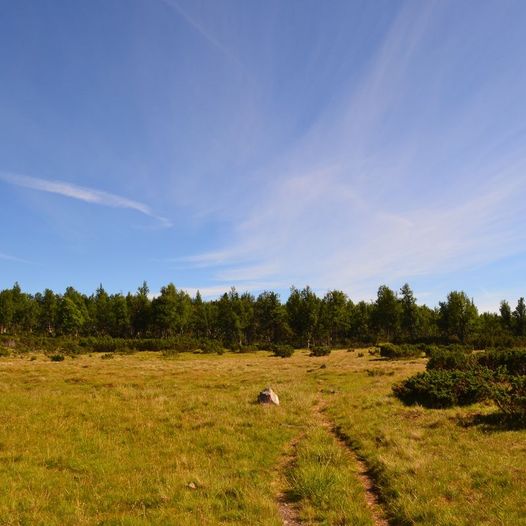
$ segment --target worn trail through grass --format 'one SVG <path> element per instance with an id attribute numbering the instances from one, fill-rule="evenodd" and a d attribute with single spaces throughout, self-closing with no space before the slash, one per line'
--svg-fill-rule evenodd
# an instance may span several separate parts
<path id="1" fill-rule="evenodd" d="M 349 437 L 344 434 L 326 417 L 324 404 L 322 403 L 317 407 L 321 425 L 326 429 L 335 437 L 339 446 L 350 453 L 352 457 L 352 461 L 358 468 L 356 475 L 364 490 L 365 500 L 372 517 L 375 526 L 389 526 L 386 514 L 381 504 L 381 497 L 370 471 L 365 461 L 362 460 L 350 443 Z"/>
<path id="2" fill-rule="evenodd" d="M 278 511 L 284 526 L 301 526 L 299 511 L 296 503 L 291 500 L 289 494 L 286 490 L 281 490 L 277 498 Z M 296 449 L 299 442 L 300 442 L 304 435 L 302 434 L 294 438 L 289 445 L 288 451 L 279 468 L 280 476 L 281 480 L 286 478 L 286 473 L 292 469 L 296 458 Z"/>
<path id="3" fill-rule="evenodd" d="M 290 443 L 279 467 L 280 479 L 285 482 L 288 489 L 280 491 L 277 497 L 277 505 L 283 526 L 295 526 L 323 522 L 323 524 L 344 524 L 382 526 L 389 526 L 376 487 L 365 462 L 361 460 L 346 438 L 340 434 L 325 413 L 325 401 L 319 398 L 315 400 L 311 413 L 311 428 L 295 437 Z"/>

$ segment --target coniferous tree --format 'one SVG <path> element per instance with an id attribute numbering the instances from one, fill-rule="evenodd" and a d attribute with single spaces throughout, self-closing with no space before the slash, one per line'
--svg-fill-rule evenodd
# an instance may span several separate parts
<path id="1" fill-rule="evenodd" d="M 58 326 L 61 334 L 78 336 L 85 320 L 84 319 L 81 310 L 73 300 L 69 296 L 64 296 L 59 303 L 58 316 Z"/>
<path id="2" fill-rule="evenodd" d="M 290 335 L 290 329 L 287 323 L 285 310 L 281 304 L 277 293 L 270 291 L 265 291 L 258 296 L 254 306 L 254 314 L 256 325 L 257 336 L 260 341 L 266 344 L 284 342 Z"/>
<path id="3" fill-rule="evenodd" d="M 11 290 L 5 290 L 0 291 L 0 334 L 6 333 L 11 330 L 13 321 L 13 317 L 14 309 Z"/>
<path id="4" fill-rule="evenodd" d="M 526 306 L 525 301 L 523 297 L 519 298 L 519 299 L 516 307 L 512 314 L 514 330 L 516 335 L 521 337 L 526 335 Z"/>
<path id="5" fill-rule="evenodd" d="M 296 337 L 299 343 L 305 345 L 309 348 L 315 336 L 319 318 L 320 301 L 312 290 L 308 286 L 300 291 L 294 287 L 291 288 L 291 292 L 286 304 L 288 322 Z"/>
<path id="6" fill-rule="evenodd" d="M 439 317 L 438 322 L 443 332 L 447 337 L 460 340 L 461 342 L 465 342 L 473 327 L 478 315 L 477 310 L 473 302 L 464 292 L 453 291 L 448 294 L 447 301 L 439 303 Z"/>
<path id="7" fill-rule="evenodd" d="M 44 293 L 35 297 L 36 301 L 39 306 L 39 314 L 38 327 L 40 332 L 45 334 L 52 335 L 55 333 L 56 329 L 58 309 L 58 302 L 57 297 L 54 292 L 49 289 L 45 289 Z"/>
<path id="8" fill-rule="evenodd" d="M 146 336 L 150 328 L 151 320 L 151 302 L 149 296 L 149 288 L 145 280 L 142 285 L 138 287 L 136 295 L 128 295 L 127 301 L 131 327 L 131 331 L 134 336 L 142 337 Z"/>
<path id="9" fill-rule="evenodd" d="M 319 330 L 320 334 L 326 341 L 329 346 L 336 342 L 342 342 L 348 334 L 350 329 L 352 304 L 344 293 L 338 290 L 334 290 L 328 292 L 321 301 L 319 319 Z"/>
<path id="10" fill-rule="evenodd" d="M 512 314 L 511 309 L 509 303 L 505 300 L 501 301 L 499 310 L 500 316 L 500 321 L 502 328 L 506 331 L 511 333 L 512 329 Z"/>
<path id="11" fill-rule="evenodd" d="M 400 317 L 400 325 L 402 333 L 405 337 L 413 341 L 416 339 L 419 328 L 419 310 L 412 290 L 409 285 L 410 284 L 405 283 L 400 290 L 400 304 L 401 308 Z"/>
<path id="12" fill-rule="evenodd" d="M 377 297 L 372 313 L 373 319 L 373 323 L 377 332 L 377 337 L 381 337 L 389 340 L 396 336 L 399 329 L 400 319 L 400 306 L 395 292 L 385 285 L 381 285 L 378 290 Z"/>
<path id="13" fill-rule="evenodd" d="M 200 293 L 198 290 L 195 297 L 192 301 L 192 310 L 190 322 L 191 332 L 198 338 L 210 338 L 210 328 L 208 316 L 208 310 L 206 305 L 203 301 Z"/>

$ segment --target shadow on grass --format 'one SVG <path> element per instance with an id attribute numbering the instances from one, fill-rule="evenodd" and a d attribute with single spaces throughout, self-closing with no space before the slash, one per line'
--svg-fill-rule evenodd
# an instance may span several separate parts
<path id="1" fill-rule="evenodd" d="M 281 494 L 279 499 L 281 503 L 286 504 L 295 504 L 299 503 L 302 499 L 302 496 L 296 491 L 298 490 L 290 489 L 291 488 L 287 489 Z"/>
<path id="2" fill-rule="evenodd" d="M 519 419 L 510 417 L 497 412 L 492 413 L 472 415 L 468 417 L 462 417 L 458 419 L 458 426 L 466 428 L 477 427 L 484 432 L 493 432 L 522 430 L 526 429 L 526 420 Z"/>

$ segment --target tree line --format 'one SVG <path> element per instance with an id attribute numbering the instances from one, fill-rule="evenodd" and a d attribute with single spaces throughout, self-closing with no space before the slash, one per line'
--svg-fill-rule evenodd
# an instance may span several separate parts
<path id="1" fill-rule="evenodd" d="M 287 301 L 283 302 L 275 291 L 264 291 L 256 297 L 248 292 L 240 293 L 234 288 L 217 299 L 204 301 L 198 291 L 194 298 L 171 283 L 161 288 L 159 295 L 152 297 L 145 281 L 134 294 L 108 294 L 101 284 L 93 294 L 86 295 L 69 286 L 63 294 L 58 294 L 49 289 L 33 295 L 22 291 L 18 283 L 0 292 L 0 334 L 30 334 L 50 336 L 86 336 L 124 338 L 168 338 L 181 336 L 204 340 L 217 340 L 227 347 L 236 348 L 258 344 L 265 345 L 286 343 L 298 346 L 327 345 L 331 346 L 353 342 L 459 342 L 490 346 L 521 344 L 526 336 L 526 306 L 524 298 L 520 298 L 513 310 L 508 301 L 502 301 L 499 313 L 479 313 L 473 301 L 462 291 L 452 291 L 435 309 L 418 303 L 408 283 L 397 292 L 384 285 L 380 286 L 375 300 L 354 302 L 343 291 L 333 290 L 320 297 L 308 286 L 302 289 L 292 287 Z"/>

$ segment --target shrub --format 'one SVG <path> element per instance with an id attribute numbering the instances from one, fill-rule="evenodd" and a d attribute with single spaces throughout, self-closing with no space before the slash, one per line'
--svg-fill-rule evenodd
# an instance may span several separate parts
<path id="1" fill-rule="evenodd" d="M 54 362 L 59 362 L 64 361 L 65 358 L 64 355 L 60 354 L 55 354 L 50 356 L 50 360 Z"/>
<path id="2" fill-rule="evenodd" d="M 222 354 L 224 353 L 224 349 L 221 343 L 217 340 L 205 340 L 201 347 L 202 352 L 208 354 L 216 353 L 218 354 Z"/>
<path id="3" fill-rule="evenodd" d="M 293 346 L 289 345 L 273 345 L 271 350 L 274 355 L 275 356 L 283 358 L 287 358 L 292 356 L 295 350 Z"/>
<path id="4" fill-rule="evenodd" d="M 398 359 L 420 357 L 422 354 L 422 350 L 419 346 L 415 345 L 406 344 L 402 345 L 396 345 L 392 343 L 382 343 L 378 345 L 380 352 L 380 356 L 389 359 Z"/>
<path id="5" fill-rule="evenodd" d="M 91 343 L 91 350 L 95 352 L 108 353 L 116 352 L 119 346 L 118 340 L 107 337 L 109 338 L 105 338 L 93 339 Z"/>
<path id="6" fill-rule="evenodd" d="M 255 344 L 246 344 L 238 347 L 237 351 L 240 353 L 247 353 L 256 352 L 260 350 L 258 346 Z"/>
<path id="7" fill-rule="evenodd" d="M 82 352 L 82 348 L 76 342 L 72 341 L 65 341 L 62 345 L 62 351 L 67 354 L 72 355 L 76 355 L 81 353 Z"/>
<path id="8" fill-rule="evenodd" d="M 491 397 L 499 408 L 507 417 L 526 422 L 526 376 L 509 376 L 509 377 L 491 385 L 490 392 Z"/>
<path id="9" fill-rule="evenodd" d="M 464 352 L 446 350 L 445 348 L 437 348 L 431 352 L 429 361 L 426 366 L 427 370 L 468 370 L 473 368 L 477 363 L 475 358 L 472 354 L 468 354 Z"/>
<path id="10" fill-rule="evenodd" d="M 434 344 L 432 345 L 424 345 L 420 346 L 427 356 L 431 356 L 439 352 L 447 352 L 461 354 L 468 354 L 472 353 L 473 349 L 473 345 L 464 344 L 460 344 L 438 345 Z"/>
<path id="11" fill-rule="evenodd" d="M 311 348 L 310 356 L 320 357 L 327 356 L 331 353 L 331 348 L 328 346 L 315 346 Z"/>
<path id="12" fill-rule="evenodd" d="M 395 395 L 406 404 L 410 405 L 418 403 L 426 407 L 439 408 L 451 407 L 457 405 L 468 405 L 488 398 L 489 394 L 488 382 L 493 378 L 493 373 L 485 368 L 467 371 L 431 370 L 413 376 L 394 386 L 393 390 Z"/>
<path id="13" fill-rule="evenodd" d="M 506 372 L 511 375 L 526 375 L 526 349 L 508 349 L 504 350 L 499 350 L 491 351 L 480 354 L 477 358 L 478 365 L 494 370 L 505 369 Z"/>

